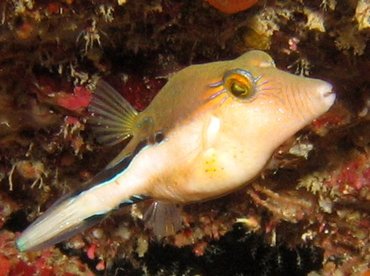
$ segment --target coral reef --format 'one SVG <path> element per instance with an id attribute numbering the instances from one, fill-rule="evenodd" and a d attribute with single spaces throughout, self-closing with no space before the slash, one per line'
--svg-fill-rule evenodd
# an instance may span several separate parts
<path id="1" fill-rule="evenodd" d="M 69 0 L 59 1 L 7 0 L 0 2 L 0 269 L 0 275 L 91 275 L 95 274 L 118 275 L 138 274 L 161 275 L 177 274 L 190 275 L 246 275 L 265 274 L 269 275 L 304 274 L 347 275 L 368 275 L 370 259 L 370 85 L 370 51 L 368 45 L 370 34 L 370 2 L 366 0 L 299 0 L 249 1 L 253 6 L 231 15 L 216 9 L 206 1 L 156 0 L 147 1 Z M 273 56 L 277 65 L 293 73 L 307 75 L 330 81 L 337 92 L 337 102 L 330 112 L 315 121 L 278 149 L 261 177 L 240 191 L 217 200 L 185 206 L 183 210 L 184 227 L 175 235 L 158 242 L 142 223 L 143 212 L 149 203 L 143 203 L 121 210 L 91 229 L 57 246 L 38 252 L 19 253 L 14 246 L 14 240 L 24 228 L 61 195 L 77 187 L 100 170 L 112 159 L 122 146 L 107 148 L 96 144 L 86 123 L 87 108 L 91 99 L 90 85 L 102 76 L 139 110 L 143 109 L 165 83 L 168 75 L 189 64 L 233 58 L 251 48 L 265 50 Z"/>

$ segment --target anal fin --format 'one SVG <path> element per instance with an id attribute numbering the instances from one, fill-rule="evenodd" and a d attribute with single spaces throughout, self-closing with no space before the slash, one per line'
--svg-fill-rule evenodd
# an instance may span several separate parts
<path id="1" fill-rule="evenodd" d="M 182 225 L 181 208 L 176 205 L 175 204 L 161 201 L 154 201 L 151 205 L 146 211 L 143 218 L 146 228 L 151 229 L 158 240 L 162 238 L 167 236 L 174 235 L 177 231 L 181 229 Z"/>

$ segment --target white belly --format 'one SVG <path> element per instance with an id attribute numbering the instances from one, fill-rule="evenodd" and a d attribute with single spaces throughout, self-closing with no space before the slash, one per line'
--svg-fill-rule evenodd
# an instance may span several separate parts
<path id="1" fill-rule="evenodd" d="M 201 118 L 177 129 L 169 134 L 163 142 L 148 147 L 138 154 L 130 165 L 130 175 L 135 177 L 140 176 L 143 189 L 142 193 L 154 198 L 174 202 L 181 202 L 185 203 L 209 199 L 221 196 L 238 188 L 256 175 L 264 165 L 268 158 L 261 156 L 251 148 L 233 139 L 215 116 L 211 116 L 207 118 Z"/>

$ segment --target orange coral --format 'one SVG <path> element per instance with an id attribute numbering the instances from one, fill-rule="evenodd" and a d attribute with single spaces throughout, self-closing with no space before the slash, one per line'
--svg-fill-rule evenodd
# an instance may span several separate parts
<path id="1" fill-rule="evenodd" d="M 257 3 L 258 0 L 207 0 L 208 3 L 220 11 L 227 14 L 231 14 L 246 10 L 252 6 Z"/>

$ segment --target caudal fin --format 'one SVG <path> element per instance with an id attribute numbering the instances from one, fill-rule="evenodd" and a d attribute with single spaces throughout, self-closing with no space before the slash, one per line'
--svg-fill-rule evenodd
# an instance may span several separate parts
<path id="1" fill-rule="evenodd" d="M 69 238 L 76 234 L 85 230 L 104 218 L 107 212 L 95 213 L 95 215 L 87 215 L 87 210 L 83 210 L 83 202 L 77 198 L 66 196 L 56 202 L 40 217 L 27 228 L 16 241 L 16 246 L 20 251 L 39 250 L 53 245 Z"/>

